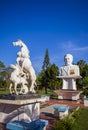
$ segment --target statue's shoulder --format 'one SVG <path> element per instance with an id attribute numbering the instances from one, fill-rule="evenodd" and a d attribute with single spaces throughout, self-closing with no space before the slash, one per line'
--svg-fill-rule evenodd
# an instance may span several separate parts
<path id="1" fill-rule="evenodd" d="M 72 65 L 76 68 L 79 68 L 79 66 L 77 65 Z"/>
<path id="2" fill-rule="evenodd" d="M 67 66 L 64 65 L 59 68 L 62 69 L 63 69 L 67 67 Z"/>

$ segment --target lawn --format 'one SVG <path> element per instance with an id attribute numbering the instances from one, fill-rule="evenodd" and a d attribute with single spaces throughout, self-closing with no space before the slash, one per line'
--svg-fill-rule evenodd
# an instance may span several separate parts
<path id="1" fill-rule="evenodd" d="M 47 95 L 54 98 L 57 98 L 58 96 L 53 90 L 49 90 L 48 88 L 47 93 L 48 94 L 45 94 L 45 91 L 43 90 L 37 90 L 37 93 L 42 95 Z"/>
<path id="2" fill-rule="evenodd" d="M 10 94 L 9 89 L 8 90 L 2 89 L 0 89 L 0 94 L 9 94 L 9 92 Z"/>
<path id="3" fill-rule="evenodd" d="M 88 108 L 81 108 L 82 111 L 81 112 L 77 120 L 76 121 L 76 122 L 72 130 L 88 130 Z"/>

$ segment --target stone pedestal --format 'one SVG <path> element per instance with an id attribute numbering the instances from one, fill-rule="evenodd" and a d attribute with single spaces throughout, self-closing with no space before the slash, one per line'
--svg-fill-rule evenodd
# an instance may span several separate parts
<path id="1" fill-rule="evenodd" d="M 74 76 L 70 75 L 71 76 L 57 76 L 57 78 L 61 78 L 63 81 L 62 88 L 63 89 L 55 92 L 58 94 L 58 99 L 62 99 L 71 100 L 78 100 L 80 97 L 80 93 L 82 92 L 78 91 L 77 92 L 76 83 L 76 79 L 81 78 L 81 76 L 73 75 Z"/>
<path id="2" fill-rule="evenodd" d="M 0 118 L 1 116 L 0 121 L 0 123 L 4 123 L 5 124 L 12 121 L 16 120 L 20 121 L 21 120 L 25 121 L 30 122 L 34 120 L 39 119 L 40 109 L 40 102 L 42 102 L 45 100 L 41 98 L 36 98 L 34 99 L 23 99 L 25 100 L 21 99 L 23 100 L 20 99 L 16 100 L 0 99 Z"/>
<path id="3" fill-rule="evenodd" d="M 55 91 L 58 95 L 58 99 L 67 100 L 74 100 L 75 101 L 79 99 L 80 97 L 80 93 L 82 92 L 75 90 L 57 90 Z"/>

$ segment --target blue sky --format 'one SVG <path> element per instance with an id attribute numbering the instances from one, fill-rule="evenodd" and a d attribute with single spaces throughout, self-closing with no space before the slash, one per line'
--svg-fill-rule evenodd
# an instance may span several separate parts
<path id="1" fill-rule="evenodd" d="M 20 48 L 18 47 L 13 47 L 12 42 L 16 41 L 20 39 L 26 44 L 30 51 L 30 58 L 33 66 L 37 74 L 40 70 L 41 72 L 41 67 L 43 63 L 46 48 L 48 48 L 50 57 L 51 63 L 55 63 L 58 67 L 64 64 L 63 58 L 66 53 L 70 53 L 73 55 L 74 59 L 74 63 L 82 59 L 86 61 L 88 64 L 88 1 L 86 0 L 0 0 L 0 61 L 3 61 L 5 64 L 7 66 L 11 64 L 15 64 L 16 62 L 16 54 Z"/>

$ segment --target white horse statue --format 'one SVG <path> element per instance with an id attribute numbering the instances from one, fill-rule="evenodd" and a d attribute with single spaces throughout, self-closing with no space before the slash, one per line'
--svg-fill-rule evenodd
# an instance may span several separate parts
<path id="1" fill-rule="evenodd" d="M 10 81 L 11 81 L 9 89 L 11 94 L 14 93 L 18 95 L 20 92 L 20 94 L 24 94 L 28 93 L 27 81 L 26 78 L 25 73 L 23 73 L 19 65 L 18 64 L 14 65 L 12 64 L 11 63 L 10 68 L 14 69 L 13 70 L 12 74 L 11 72 Z M 20 84 L 21 84 L 21 87 L 19 93 L 17 90 L 17 85 Z M 14 84 L 14 90 L 13 92 L 12 88 Z"/>
<path id="2" fill-rule="evenodd" d="M 25 72 L 28 77 L 29 75 L 30 82 L 31 80 L 30 91 L 34 93 L 35 93 L 34 86 L 35 88 L 36 81 L 36 77 L 35 72 L 32 66 L 32 64 L 29 58 L 30 58 L 28 49 L 24 43 L 20 40 L 16 41 L 18 42 L 13 42 L 13 45 L 16 46 L 20 46 L 21 47 L 21 51 L 18 52 L 17 55 L 18 56 L 16 60 L 17 64 L 21 66 L 21 68 L 23 71 L 24 72 Z"/>

